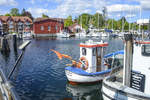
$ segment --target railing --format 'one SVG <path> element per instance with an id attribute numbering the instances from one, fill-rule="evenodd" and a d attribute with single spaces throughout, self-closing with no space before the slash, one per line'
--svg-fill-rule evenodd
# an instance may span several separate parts
<path id="1" fill-rule="evenodd" d="M 21 100 L 15 90 L 15 89 L 11 83 L 11 82 L 12 81 L 8 80 L 3 71 L 1 67 L 0 70 L 0 90 L 2 94 L 2 96 L 1 94 L 2 98 L 1 96 L 2 100 Z"/>

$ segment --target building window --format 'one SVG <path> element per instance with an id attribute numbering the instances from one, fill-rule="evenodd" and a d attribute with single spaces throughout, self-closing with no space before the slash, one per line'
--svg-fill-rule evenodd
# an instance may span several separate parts
<path id="1" fill-rule="evenodd" d="M 13 21 L 9 21 L 9 28 L 14 28 L 13 23 Z"/>
<path id="2" fill-rule="evenodd" d="M 57 24 L 55 28 L 57 30 L 58 29 Z"/>
<path id="3" fill-rule="evenodd" d="M 41 26 L 40 29 L 43 30 L 44 30 L 44 26 Z"/>
<path id="4" fill-rule="evenodd" d="M 50 25 L 49 27 L 48 25 L 48 31 L 52 30 L 51 29 Z"/>
<path id="5" fill-rule="evenodd" d="M 0 19 L 0 26 L 2 26 L 2 23 Z"/>
<path id="6" fill-rule="evenodd" d="M 27 21 L 26 22 L 25 24 L 27 25 L 27 26 L 31 24 Z"/>

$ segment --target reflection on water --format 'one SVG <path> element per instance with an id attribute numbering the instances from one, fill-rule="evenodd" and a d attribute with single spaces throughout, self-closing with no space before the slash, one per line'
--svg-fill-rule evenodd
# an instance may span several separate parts
<path id="1" fill-rule="evenodd" d="M 72 96 L 73 99 L 71 100 L 102 100 L 102 95 L 100 89 L 101 91 L 101 83 L 97 84 L 85 85 L 76 85 L 66 84 L 66 90 L 70 93 L 71 93 L 73 97 Z"/>
<path id="2" fill-rule="evenodd" d="M 68 98 L 75 99 L 80 97 L 82 99 L 80 100 L 85 100 L 89 98 L 92 100 L 101 100 L 101 96 L 100 89 L 99 89 L 101 85 L 85 86 L 74 87 L 67 84 L 67 79 L 65 75 L 64 69 L 66 64 L 71 62 L 66 59 L 60 60 L 59 61 L 56 55 L 52 52 L 49 52 L 51 48 L 62 53 L 67 54 L 74 58 L 76 60 L 80 59 L 79 58 L 79 48 L 78 43 L 83 42 L 89 39 L 77 39 L 73 38 L 69 39 L 59 39 L 41 38 L 39 39 L 33 39 L 31 43 L 26 49 L 24 56 L 20 64 L 15 71 L 15 72 L 11 78 L 15 85 L 16 89 L 20 96 L 22 100 L 64 100 Z M 8 74 L 12 68 L 16 60 L 20 53 L 20 49 L 16 51 L 12 49 L 9 55 L 10 56 L 4 56 L 0 54 L 0 65 L 3 69 L 6 74 Z M 104 38 L 103 40 L 109 43 L 106 53 L 109 53 L 118 50 L 122 50 L 123 48 L 123 41 L 117 38 L 115 39 L 111 38 L 113 39 Z M 72 87 L 76 92 L 76 89 L 81 90 L 79 94 L 81 94 L 78 96 L 74 96 L 74 95 L 79 93 L 71 93 L 67 91 L 69 89 L 71 90 Z M 100 39 L 96 37 L 95 41 L 100 41 Z M 66 90 L 67 87 L 68 89 Z"/>

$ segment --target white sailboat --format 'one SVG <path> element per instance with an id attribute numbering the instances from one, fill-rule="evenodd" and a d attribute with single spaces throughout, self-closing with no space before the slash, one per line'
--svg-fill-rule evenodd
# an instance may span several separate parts
<path id="1" fill-rule="evenodd" d="M 59 32 L 61 33 L 57 33 L 57 37 L 60 38 L 69 38 L 70 36 L 70 34 L 66 32 L 62 31 Z"/>

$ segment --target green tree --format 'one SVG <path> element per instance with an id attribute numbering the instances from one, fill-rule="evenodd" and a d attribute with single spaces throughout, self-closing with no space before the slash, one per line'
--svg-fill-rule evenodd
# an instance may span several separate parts
<path id="1" fill-rule="evenodd" d="M 64 27 L 67 27 L 72 25 L 73 24 L 72 17 L 73 16 L 68 16 L 67 19 L 64 20 Z"/>
<path id="2" fill-rule="evenodd" d="M 5 16 L 12 16 L 8 13 L 6 13 Z"/>
<path id="3" fill-rule="evenodd" d="M 19 13 L 19 9 L 17 8 L 12 8 L 10 11 L 11 16 L 19 16 L 20 14 Z"/>
<path id="4" fill-rule="evenodd" d="M 91 15 L 86 13 L 84 13 L 79 16 L 77 22 L 78 20 L 78 24 L 82 25 L 83 28 L 87 30 L 90 22 Z"/>
<path id="5" fill-rule="evenodd" d="M 23 7 L 22 13 L 21 11 L 21 16 L 26 16 L 32 19 L 30 20 L 33 20 L 34 19 L 32 15 L 29 11 L 26 11 Z"/>
<path id="6" fill-rule="evenodd" d="M 23 7 L 22 13 L 21 11 L 21 16 L 26 16 L 26 11 Z"/>
<path id="7" fill-rule="evenodd" d="M 104 22 L 104 18 L 102 14 L 98 13 L 94 14 L 92 18 L 93 18 L 93 25 L 97 28 L 99 28 L 103 26 Z"/>
<path id="8" fill-rule="evenodd" d="M 42 14 L 42 18 L 49 18 L 49 16 L 44 14 Z"/>

